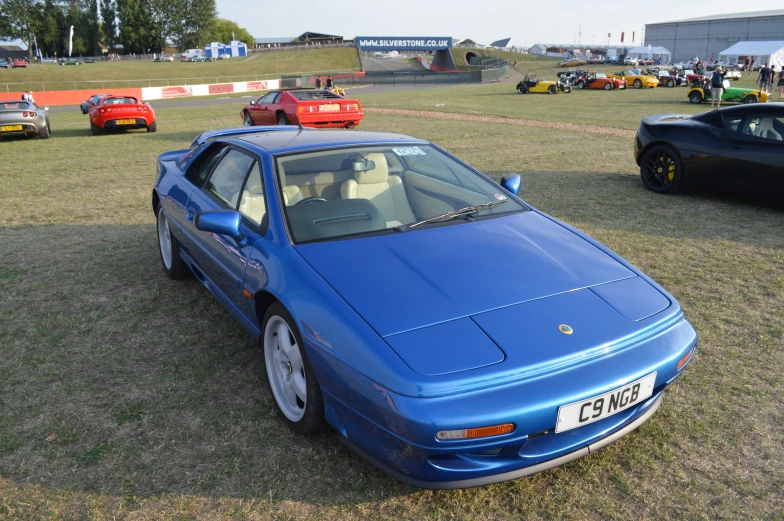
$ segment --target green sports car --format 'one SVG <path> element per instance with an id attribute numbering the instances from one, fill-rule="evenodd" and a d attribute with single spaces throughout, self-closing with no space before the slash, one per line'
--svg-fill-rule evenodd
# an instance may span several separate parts
<path id="1" fill-rule="evenodd" d="M 748 103 L 767 102 L 769 97 L 769 93 L 758 89 L 741 88 L 731 86 L 729 80 L 724 80 L 724 90 L 721 101 L 731 102 Z M 695 86 L 690 89 L 687 95 L 690 103 L 694 104 L 698 104 L 702 102 L 708 102 L 712 100 L 710 84 L 704 82 L 702 86 Z"/>

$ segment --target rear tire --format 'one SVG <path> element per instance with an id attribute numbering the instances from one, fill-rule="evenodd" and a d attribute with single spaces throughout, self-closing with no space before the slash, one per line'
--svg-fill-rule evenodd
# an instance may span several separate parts
<path id="1" fill-rule="evenodd" d="M 165 273 L 171 279 L 176 280 L 185 278 L 189 272 L 187 267 L 180 257 L 179 243 L 175 237 L 171 233 L 169 228 L 168 219 L 163 211 L 163 207 L 159 205 L 157 215 L 157 233 L 159 245 L 159 251 L 162 264 Z"/>
<path id="2" fill-rule="evenodd" d="M 745 104 L 758 103 L 758 101 L 759 101 L 757 96 L 752 94 L 747 96 L 743 99 L 743 103 Z"/>
<path id="3" fill-rule="evenodd" d="M 584 89 L 585 87 L 585 82 L 583 81 L 579 81 L 577 84 L 578 89 Z"/>
<path id="4" fill-rule="evenodd" d="M 634 88 L 637 89 L 641 89 L 642 87 L 642 83 L 640 79 L 635 79 L 633 83 Z"/>
<path id="5" fill-rule="evenodd" d="M 101 135 L 102 131 L 98 126 L 91 122 L 90 121 L 90 126 L 91 132 L 93 136 L 97 136 Z"/>
<path id="6" fill-rule="evenodd" d="M 604 85 L 604 90 L 611 91 L 613 87 L 613 84 L 610 82 L 606 82 Z"/>
<path id="7" fill-rule="evenodd" d="M 667 83 L 667 86 L 671 88 L 675 87 L 675 81 L 673 79 L 669 79 Z"/>
<path id="8" fill-rule="evenodd" d="M 157 130 L 157 121 L 155 121 L 147 127 L 147 132 L 151 133 L 155 133 Z"/>
<path id="9" fill-rule="evenodd" d="M 285 114 L 282 113 L 278 115 L 277 120 L 277 124 L 281 126 L 288 125 L 290 124 L 289 120 Z"/>
<path id="10" fill-rule="evenodd" d="M 49 139 L 50 135 L 49 130 L 47 126 L 41 128 L 38 132 L 40 139 Z"/>

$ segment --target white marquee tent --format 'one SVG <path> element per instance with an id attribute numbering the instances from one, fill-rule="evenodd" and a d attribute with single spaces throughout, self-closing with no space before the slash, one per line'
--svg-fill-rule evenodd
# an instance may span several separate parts
<path id="1" fill-rule="evenodd" d="M 718 54 L 721 61 L 732 63 L 737 63 L 747 57 L 755 59 L 755 63 L 761 65 L 765 63 L 769 65 L 776 65 L 776 70 L 781 70 L 784 65 L 784 41 L 746 41 L 739 42 Z"/>
<path id="2" fill-rule="evenodd" d="M 669 63 L 671 60 L 671 52 L 665 48 L 660 46 L 647 46 L 640 46 L 627 49 L 627 57 L 638 58 L 661 59 L 663 63 Z"/>

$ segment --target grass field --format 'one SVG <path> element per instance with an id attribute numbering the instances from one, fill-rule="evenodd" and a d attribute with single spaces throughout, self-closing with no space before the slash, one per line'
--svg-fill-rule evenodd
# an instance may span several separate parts
<path id="1" fill-rule="evenodd" d="M 361 129 L 400 132 L 432 140 L 497 179 L 509 172 L 522 173 L 522 197 L 534 206 L 595 236 L 658 281 L 677 298 L 701 337 L 696 357 L 666 396 L 662 409 L 637 431 L 593 455 L 542 474 L 479 489 L 439 492 L 417 490 L 388 478 L 347 450 L 332 431 L 307 440 L 290 433 L 277 417 L 265 384 L 261 351 L 197 281 L 169 281 L 160 270 L 150 196 L 158 153 L 184 147 L 204 129 L 236 125 L 241 104 L 158 109 L 159 132 L 91 137 L 86 117 L 75 113 L 52 114 L 52 139 L 0 142 L 0 379 L 0 520 L 208 520 L 227 519 L 398 520 L 680 520 L 783 520 L 784 507 L 784 392 L 784 208 L 699 190 L 661 197 L 643 189 L 632 156 L 631 132 L 645 115 L 662 112 L 697 112 L 709 107 L 688 105 L 685 88 L 620 92 L 578 92 L 557 96 L 512 94 L 514 83 L 427 91 L 359 96 L 369 110 Z M 602 135 L 568 127 L 569 122 L 617 129 L 618 135 Z M 411 116 L 409 109 L 452 118 Z M 528 120 L 554 126 L 529 126 Z"/>
<path id="2" fill-rule="evenodd" d="M 278 78 L 279 74 L 302 73 L 322 73 L 342 71 L 358 71 L 360 67 L 356 49 L 347 47 L 315 49 L 304 51 L 288 51 L 256 53 L 248 57 L 201 63 L 188 62 L 156 63 L 149 61 L 138 61 L 101 62 L 76 66 L 59 66 L 55 64 L 32 65 L 25 69 L 0 69 L 0 97 L 6 89 L 6 82 L 10 91 L 43 90 L 40 83 L 46 83 L 45 90 L 61 90 L 98 88 L 147 87 L 217 82 L 245 81 L 257 77 L 263 79 Z"/>

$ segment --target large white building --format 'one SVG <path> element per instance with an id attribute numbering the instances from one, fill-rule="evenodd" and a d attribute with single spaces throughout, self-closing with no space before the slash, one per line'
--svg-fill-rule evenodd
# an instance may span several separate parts
<path id="1" fill-rule="evenodd" d="M 661 46 L 669 49 L 675 62 L 699 57 L 705 59 L 718 58 L 720 52 L 741 41 L 763 41 L 784 40 L 784 9 L 775 10 L 717 15 L 645 25 L 644 45 Z"/>

